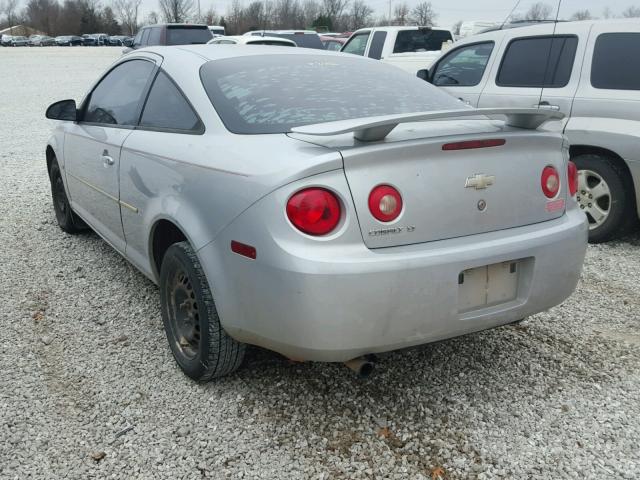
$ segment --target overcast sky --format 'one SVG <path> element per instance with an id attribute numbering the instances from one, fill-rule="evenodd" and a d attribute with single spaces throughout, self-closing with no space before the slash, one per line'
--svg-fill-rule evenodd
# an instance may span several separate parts
<path id="1" fill-rule="evenodd" d="M 438 16 L 438 24 L 448 28 L 459 20 L 470 21 L 503 21 L 516 4 L 517 0 L 430 0 Z M 640 0 L 562 0 L 560 11 L 560 18 L 567 18 L 577 10 L 589 9 L 593 16 L 601 16 L 604 9 L 609 6 L 615 14 L 619 14 L 630 5 L 640 5 Z M 218 13 L 224 13 L 233 0 L 200 0 L 202 12 L 213 6 Z M 377 15 L 386 15 L 389 8 L 389 0 L 368 0 L 367 2 L 375 11 Z M 143 15 L 152 10 L 158 10 L 158 0 L 143 0 Z M 534 3 L 539 0 L 521 0 L 520 5 L 516 11 L 523 13 Z M 542 0 L 557 9 L 558 0 Z M 411 7 L 422 0 L 406 0 Z M 394 4 L 399 3 L 405 0 L 392 0 L 392 9 Z M 251 0 L 244 0 L 245 5 L 249 4 Z"/>

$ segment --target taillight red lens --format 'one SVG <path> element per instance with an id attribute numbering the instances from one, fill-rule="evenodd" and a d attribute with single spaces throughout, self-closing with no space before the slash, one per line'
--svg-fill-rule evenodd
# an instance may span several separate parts
<path id="1" fill-rule="evenodd" d="M 322 188 L 307 188 L 296 193 L 287 201 L 286 212 L 289 219 L 294 226 L 303 232 L 312 235 L 325 235 L 334 230 L 340 221 L 341 213 L 341 209 L 340 204 L 336 196 L 331 192 Z"/>
<path id="2" fill-rule="evenodd" d="M 542 172 L 541 181 L 541 185 L 544 195 L 549 198 L 554 198 L 558 194 L 560 187 L 560 180 L 558 172 L 555 167 L 551 166 L 546 166 Z"/>
<path id="3" fill-rule="evenodd" d="M 379 185 L 372 190 L 369 196 L 368 203 L 371 214 L 378 220 L 382 222 L 389 222 L 394 220 L 401 214 L 403 203 L 401 195 L 394 187 L 387 185 Z"/>
<path id="4" fill-rule="evenodd" d="M 570 196 L 576 195 L 578 188 L 578 170 L 575 164 L 570 160 L 568 163 L 568 185 Z"/>

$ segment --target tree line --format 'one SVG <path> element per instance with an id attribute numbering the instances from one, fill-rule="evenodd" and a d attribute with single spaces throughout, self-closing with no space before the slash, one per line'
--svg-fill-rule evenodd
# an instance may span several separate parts
<path id="1" fill-rule="evenodd" d="M 362 27 L 380 25 L 411 25 L 434 26 L 438 17 L 430 1 L 423 1 L 412 7 L 405 1 L 395 3 L 394 8 L 378 16 L 365 0 L 256 0 L 248 1 L 234 0 L 223 15 L 219 15 L 212 7 L 202 12 L 196 9 L 196 0 L 158 0 L 158 11 L 152 11 L 144 18 L 140 18 L 140 0 L 27 0 L 25 5 L 21 7 L 18 0 L 0 0 L 0 28 L 11 27 L 19 24 L 26 25 L 50 35 L 94 33 L 121 34 L 134 35 L 141 25 L 163 22 L 173 23 L 190 22 L 225 26 L 228 34 L 241 34 L 249 30 L 272 29 L 315 29 L 319 31 L 352 31 Z M 546 2 L 536 2 L 523 14 L 513 14 L 509 20 L 546 20 L 555 18 L 556 9 Z M 640 17 L 640 7 L 630 6 L 617 15 L 607 6 L 602 13 L 601 18 L 628 17 Z M 584 20 L 596 18 L 587 8 L 574 13 L 569 20 Z M 454 26 L 454 33 L 459 33 L 461 21 Z"/>
<path id="2" fill-rule="evenodd" d="M 218 16 L 212 8 L 199 16 L 205 23 L 224 25 L 229 34 L 240 34 L 250 30 L 273 29 L 316 29 L 320 31 L 352 31 L 366 26 L 387 24 L 398 25 L 419 25 L 431 26 L 435 24 L 437 16 L 430 2 L 421 2 L 411 10 L 406 3 L 396 4 L 391 16 L 376 16 L 374 11 L 365 0 L 253 0 L 248 3 L 234 0 L 223 16 Z M 192 18 L 198 18 L 198 14 L 195 10 L 194 0 L 159 0 L 160 14 L 153 17 L 173 22 L 182 22 Z"/>

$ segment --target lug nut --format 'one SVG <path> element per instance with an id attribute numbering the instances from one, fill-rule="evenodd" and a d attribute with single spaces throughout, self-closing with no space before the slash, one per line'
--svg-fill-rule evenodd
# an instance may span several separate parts
<path id="1" fill-rule="evenodd" d="M 586 208 L 585 207 L 585 206 L 581 204 L 580 207 L 582 209 Z"/>
<path id="2" fill-rule="evenodd" d="M 592 203 L 589 203 L 588 206 L 590 209 L 592 207 Z"/>
<path id="3" fill-rule="evenodd" d="M 594 197 L 592 196 L 594 195 L 590 194 L 587 196 L 591 199 Z"/>

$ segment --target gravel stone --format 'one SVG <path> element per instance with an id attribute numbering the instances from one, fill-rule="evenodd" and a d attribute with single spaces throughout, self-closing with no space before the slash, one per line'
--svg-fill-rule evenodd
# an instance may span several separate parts
<path id="1" fill-rule="evenodd" d="M 193 383 L 180 372 L 171 356 L 162 327 L 158 289 L 95 234 L 65 235 L 55 224 L 43 151 L 53 123 L 43 118 L 46 106 L 56 100 L 81 97 L 102 71 L 120 55 L 120 48 L 48 48 L 0 48 L 1 121 L 0 126 L 0 293 L 0 478 L 71 479 L 106 478 L 175 479 L 187 478 L 316 479 L 429 479 L 436 473 L 447 479 L 479 479 L 640 478 L 640 236 L 637 232 L 620 241 L 589 247 L 583 276 L 575 294 L 562 305 L 513 325 L 380 357 L 374 376 L 360 381 L 344 365 L 290 362 L 272 353 L 252 348 L 244 367 L 231 376 L 206 384 Z M 113 440 L 129 424 L 136 428 Z M 106 455 L 96 462 L 93 453 Z"/>

